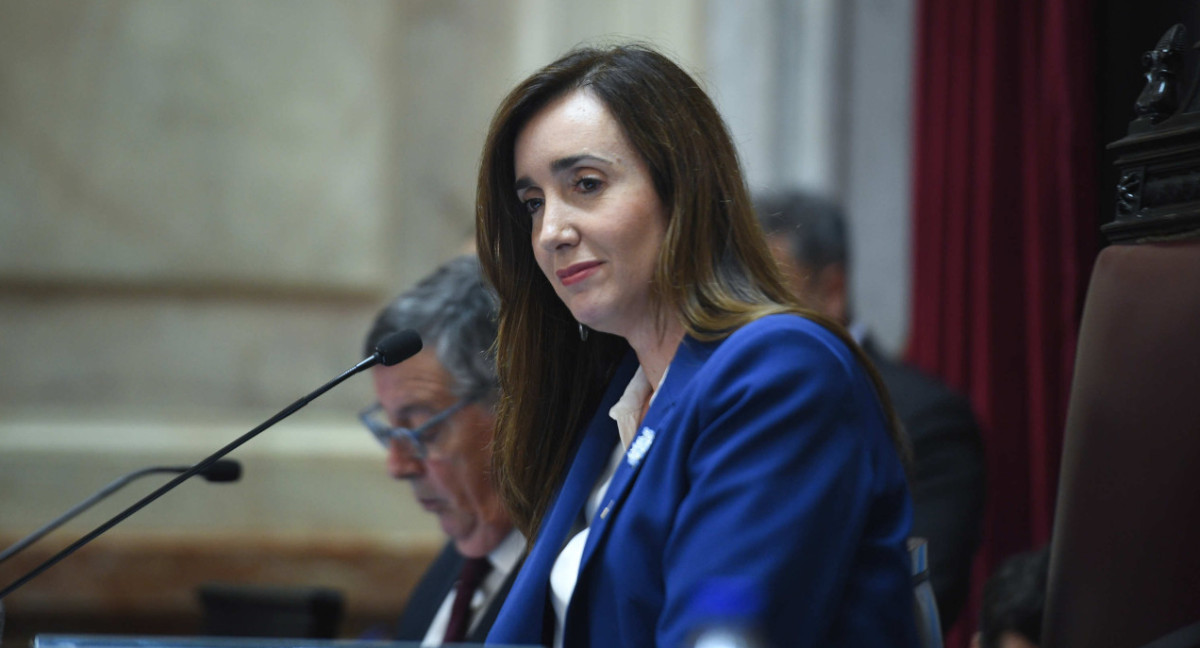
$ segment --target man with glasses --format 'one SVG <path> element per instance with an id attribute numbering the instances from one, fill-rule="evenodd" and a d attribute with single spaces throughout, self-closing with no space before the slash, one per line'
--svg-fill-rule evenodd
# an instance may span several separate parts
<path id="1" fill-rule="evenodd" d="M 443 265 L 381 310 L 364 344 L 371 351 L 383 337 L 400 330 L 415 329 L 425 345 L 422 351 L 398 365 L 372 368 L 377 403 L 360 413 L 361 420 L 388 451 L 387 467 L 392 477 L 410 482 L 419 505 L 436 516 L 450 541 L 415 588 L 398 625 L 394 639 L 417 641 L 430 647 L 449 642 L 483 642 L 509 589 L 524 550 L 525 540 L 513 527 L 490 478 L 491 445 L 498 387 L 491 347 L 496 338 L 495 299 L 483 279 L 475 256 L 460 256 Z"/>

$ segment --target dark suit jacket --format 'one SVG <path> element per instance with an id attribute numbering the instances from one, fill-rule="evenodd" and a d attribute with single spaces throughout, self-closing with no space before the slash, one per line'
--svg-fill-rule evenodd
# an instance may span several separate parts
<path id="1" fill-rule="evenodd" d="M 914 505 L 913 535 L 927 539 L 931 579 L 943 628 L 948 628 L 958 616 L 966 600 L 973 557 L 979 545 L 984 502 L 985 470 L 982 444 L 977 423 L 967 400 L 936 379 L 911 366 L 888 358 L 867 337 L 862 346 L 878 369 L 913 445 L 914 462 L 911 489 Z"/>
<path id="2" fill-rule="evenodd" d="M 395 639 L 401 641 L 419 641 L 423 640 L 434 617 L 448 594 L 454 587 L 464 559 L 457 551 L 452 542 L 448 542 L 443 550 L 427 570 L 413 591 L 397 625 Z M 483 615 L 468 634 L 465 641 L 469 643 L 482 643 L 490 630 L 520 568 L 519 563 L 504 582 L 500 590 L 484 611 Z"/>

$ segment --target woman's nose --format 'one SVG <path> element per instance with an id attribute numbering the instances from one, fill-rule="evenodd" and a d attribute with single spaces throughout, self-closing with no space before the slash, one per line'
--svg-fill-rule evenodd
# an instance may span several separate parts
<path id="1" fill-rule="evenodd" d="M 394 439 L 389 442 L 387 466 L 389 474 L 396 479 L 405 479 L 419 476 L 424 473 L 424 463 L 417 457 L 408 443 Z"/>
<path id="2" fill-rule="evenodd" d="M 559 201 L 552 203 L 547 200 L 543 207 L 542 216 L 539 220 L 540 227 L 537 233 L 537 244 L 546 250 L 551 251 L 578 243 L 579 233 L 576 227 L 574 210 Z"/>

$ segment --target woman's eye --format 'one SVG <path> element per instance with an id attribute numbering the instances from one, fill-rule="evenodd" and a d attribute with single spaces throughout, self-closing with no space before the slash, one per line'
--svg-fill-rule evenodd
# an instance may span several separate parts
<path id="1" fill-rule="evenodd" d="M 544 202 L 539 198 L 531 198 L 522 202 L 528 214 L 532 214 L 539 210 Z"/>
<path id="2" fill-rule="evenodd" d="M 599 189 L 602 184 L 601 180 L 589 177 L 583 177 L 576 184 L 579 189 L 586 193 L 589 193 Z"/>

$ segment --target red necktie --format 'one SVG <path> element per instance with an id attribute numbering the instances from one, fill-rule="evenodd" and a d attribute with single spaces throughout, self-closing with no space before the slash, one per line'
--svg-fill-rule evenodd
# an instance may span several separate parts
<path id="1" fill-rule="evenodd" d="M 470 603 L 475 591 L 491 569 L 491 564 L 485 556 L 481 558 L 469 558 L 464 561 L 456 587 L 456 592 L 451 611 L 450 619 L 444 636 L 443 643 L 463 642 L 470 626 Z"/>

